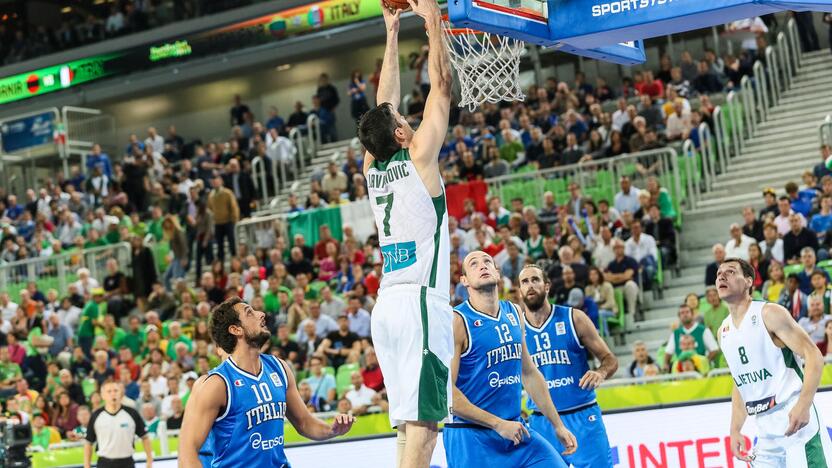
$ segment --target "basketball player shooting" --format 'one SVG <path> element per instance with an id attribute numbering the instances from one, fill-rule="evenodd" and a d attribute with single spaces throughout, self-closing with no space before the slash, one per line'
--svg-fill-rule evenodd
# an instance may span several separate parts
<path id="1" fill-rule="evenodd" d="M 284 451 L 284 420 L 288 419 L 299 434 L 313 440 L 326 440 L 349 432 L 354 420 L 352 416 L 338 413 L 331 425 L 314 417 L 307 409 L 299 394 L 292 370 L 281 360 L 273 356 L 259 353 L 261 349 L 269 340 L 271 335 L 265 324 L 265 314 L 252 308 L 238 298 L 231 298 L 220 304 L 211 312 L 210 327 L 213 341 L 230 356 L 195 383 L 186 409 L 180 434 L 179 455 L 179 467 L 202 468 L 199 451 L 210 452 L 213 456 L 211 467 L 290 467 Z M 204 444 L 210 433 L 209 445 Z"/>
<path id="2" fill-rule="evenodd" d="M 399 112 L 400 90 L 398 47 L 399 11 L 391 12 L 382 3 L 387 39 L 377 98 L 378 106 L 365 113 L 359 122 L 358 136 L 365 149 L 364 170 L 383 257 L 383 273 L 377 302 L 372 315 L 372 338 L 387 389 L 391 425 L 397 428 L 398 466 L 408 468 L 428 467 L 437 438 L 437 423 L 447 417 L 449 409 L 449 370 L 453 349 L 452 316 L 450 305 L 450 249 L 446 201 L 437 158 L 447 133 L 451 97 L 452 77 L 441 29 L 441 12 L 435 0 L 408 0 L 413 12 L 424 19 L 429 42 L 428 70 L 431 87 L 427 96 L 422 122 L 415 132 Z"/>
<path id="3" fill-rule="evenodd" d="M 751 292 L 755 274 L 753 267 L 743 259 L 730 258 L 722 262 L 717 271 L 716 287 L 720 298 L 728 304 L 730 314 L 722 323 L 719 333 L 719 342 L 733 377 L 732 412 L 730 431 L 733 456 L 750 463 L 753 468 L 820 468 L 832 465 L 832 442 L 813 401 L 822 373 L 823 359 L 819 350 L 808 335 L 794 320 L 785 308 L 777 304 L 751 300 Z M 741 430 L 748 416 L 754 416 L 758 432 L 757 442 L 751 455 L 745 451 L 745 440 Z M 806 362 L 802 368 L 796 356 L 800 356 Z"/>

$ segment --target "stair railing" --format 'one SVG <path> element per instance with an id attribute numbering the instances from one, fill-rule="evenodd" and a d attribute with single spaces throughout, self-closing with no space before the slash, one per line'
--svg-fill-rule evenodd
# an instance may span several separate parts
<path id="1" fill-rule="evenodd" d="M 819 128 L 819 138 L 821 145 L 828 145 L 832 146 L 832 114 L 828 114 L 825 118 Z"/>

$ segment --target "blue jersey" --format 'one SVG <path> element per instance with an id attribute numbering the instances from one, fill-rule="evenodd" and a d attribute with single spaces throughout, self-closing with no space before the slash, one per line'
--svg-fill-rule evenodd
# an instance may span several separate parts
<path id="1" fill-rule="evenodd" d="M 496 318 L 477 311 L 466 301 L 454 309 L 463 319 L 467 332 L 468 345 L 461 355 L 456 386 L 472 404 L 483 410 L 506 420 L 517 420 L 521 414 L 522 330 L 520 324 L 522 318 L 514 305 L 508 301 L 499 301 L 499 313 Z M 454 416 L 454 422 L 469 422 L 457 416 Z"/>
<path id="2" fill-rule="evenodd" d="M 219 415 L 213 425 L 210 435 L 213 439 L 213 467 L 270 466 L 284 468 L 289 467 L 284 451 L 284 421 L 286 413 L 286 391 L 287 379 L 284 368 L 276 358 L 270 355 L 260 354 L 261 370 L 259 375 L 255 376 L 239 368 L 230 357 L 208 374 L 223 377 L 226 387 L 227 403 L 223 413 Z"/>
<path id="3" fill-rule="evenodd" d="M 552 305 L 552 311 L 539 329 L 526 322 L 526 343 L 534 363 L 543 375 L 553 400 L 559 411 L 565 411 L 594 403 L 596 398 L 594 390 L 582 390 L 579 385 L 580 380 L 589 369 L 587 352 L 580 342 L 576 333 L 572 316 L 572 308 L 558 305 Z M 528 408 L 533 411 L 539 408 L 530 398 Z"/>

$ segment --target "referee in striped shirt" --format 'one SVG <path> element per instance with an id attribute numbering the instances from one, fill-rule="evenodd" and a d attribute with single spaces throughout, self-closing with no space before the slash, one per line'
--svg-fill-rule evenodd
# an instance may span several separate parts
<path id="1" fill-rule="evenodd" d="M 108 381 L 102 385 L 100 392 L 105 405 L 93 413 L 89 421 L 84 449 L 84 468 L 90 468 L 92 460 L 93 444 L 97 444 L 98 468 L 133 468 L 134 441 L 135 437 L 141 438 L 147 457 L 146 468 L 152 468 L 153 451 L 150 439 L 141 416 L 132 408 L 122 406 L 122 399 L 124 395 L 124 388 L 120 382 Z"/>

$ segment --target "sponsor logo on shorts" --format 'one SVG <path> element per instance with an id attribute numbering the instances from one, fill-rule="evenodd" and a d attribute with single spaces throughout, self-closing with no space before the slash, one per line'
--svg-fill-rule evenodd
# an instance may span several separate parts
<path id="1" fill-rule="evenodd" d="M 252 449 L 257 450 L 261 450 L 266 451 L 284 445 L 284 436 L 279 436 L 272 439 L 267 439 L 263 440 L 262 436 L 259 432 L 255 432 L 250 435 L 249 441 Z"/>
<path id="2" fill-rule="evenodd" d="M 748 415 L 755 415 L 760 414 L 769 410 L 776 406 L 776 401 L 774 396 L 772 396 L 756 401 L 747 402 L 745 404 Z"/>
<path id="3" fill-rule="evenodd" d="M 593 414 L 592 414 L 587 417 L 589 418 L 587 418 L 589 422 L 595 422 L 597 419 L 597 415 Z"/>
<path id="4" fill-rule="evenodd" d="M 521 383 L 521 379 L 519 375 L 513 375 L 502 378 L 498 372 L 491 372 L 488 377 L 489 385 L 493 388 L 499 388 L 505 385 L 513 385 Z"/>

